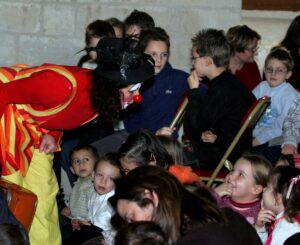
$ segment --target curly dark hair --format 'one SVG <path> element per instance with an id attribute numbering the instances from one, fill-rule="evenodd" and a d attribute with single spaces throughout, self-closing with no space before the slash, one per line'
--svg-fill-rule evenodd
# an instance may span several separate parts
<path id="1" fill-rule="evenodd" d="M 90 96 L 91 104 L 94 109 L 101 117 L 105 122 L 112 122 L 119 118 L 119 114 L 121 110 L 120 97 L 119 90 L 115 82 L 101 76 L 94 71 L 94 76 L 92 80 L 92 85 L 90 89 Z"/>

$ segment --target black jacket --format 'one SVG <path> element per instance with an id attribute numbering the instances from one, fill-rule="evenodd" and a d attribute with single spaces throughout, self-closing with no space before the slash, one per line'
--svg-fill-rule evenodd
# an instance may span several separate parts
<path id="1" fill-rule="evenodd" d="M 201 165 L 205 165 L 209 168 L 213 169 L 217 164 L 239 130 L 242 119 L 250 107 L 256 99 L 254 95 L 233 75 L 227 72 L 223 72 L 212 80 L 207 93 L 206 96 L 202 96 L 197 89 L 191 89 L 188 93 L 188 98 L 189 102 L 187 107 L 184 125 L 185 132 L 190 140 L 196 155 Z M 241 154 L 244 150 L 251 147 L 252 137 L 252 131 L 247 131 L 241 141 L 231 155 L 230 159 L 233 163 Z M 207 130 L 212 130 L 217 136 L 217 140 L 213 143 L 204 143 L 201 139 L 201 133 Z"/>

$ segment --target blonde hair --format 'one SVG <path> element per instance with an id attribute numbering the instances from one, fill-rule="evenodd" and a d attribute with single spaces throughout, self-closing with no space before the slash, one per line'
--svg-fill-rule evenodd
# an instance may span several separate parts
<path id="1" fill-rule="evenodd" d="M 268 182 L 268 177 L 272 167 L 271 163 L 265 158 L 261 155 L 255 154 L 245 153 L 247 154 L 242 155 L 241 159 L 242 158 L 250 162 L 251 166 L 253 170 L 253 176 L 256 185 L 261 185 L 262 187 L 266 187 Z"/>
<path id="2" fill-rule="evenodd" d="M 268 62 L 272 59 L 276 59 L 280 61 L 284 64 L 288 71 L 290 71 L 292 70 L 294 66 L 294 62 L 292 56 L 291 56 L 289 51 L 284 47 L 280 46 L 276 46 L 272 48 L 270 52 L 267 56 L 265 62 L 265 67 L 267 67 Z"/>

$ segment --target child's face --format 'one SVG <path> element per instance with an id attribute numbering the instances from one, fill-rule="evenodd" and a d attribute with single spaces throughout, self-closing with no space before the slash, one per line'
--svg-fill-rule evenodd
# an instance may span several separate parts
<path id="1" fill-rule="evenodd" d="M 105 194 L 111 191 L 115 188 L 114 179 L 120 177 L 120 169 L 110 164 L 109 162 L 105 161 L 100 161 L 96 169 L 93 174 L 94 185 L 95 191 L 99 194 Z"/>
<path id="2" fill-rule="evenodd" d="M 274 87 L 278 86 L 284 82 L 284 81 L 290 77 L 292 73 L 289 71 L 287 69 L 283 62 L 277 59 L 273 58 L 271 58 L 267 63 L 266 67 L 265 68 L 265 73 L 266 79 L 269 85 L 269 86 Z"/>
<path id="3" fill-rule="evenodd" d="M 98 43 L 100 40 L 100 38 L 98 37 L 91 37 L 88 47 L 91 48 L 92 48 L 96 47 Z M 92 60 L 96 60 L 97 59 L 97 55 L 96 51 L 91 51 L 90 50 L 89 55 Z"/>
<path id="4" fill-rule="evenodd" d="M 144 51 L 147 54 L 151 55 L 155 62 L 155 74 L 157 74 L 163 69 L 166 64 L 167 63 L 169 54 L 167 45 L 165 42 L 161 41 L 150 41 Z"/>
<path id="5" fill-rule="evenodd" d="M 267 209 L 272 211 L 276 213 L 277 214 L 282 211 L 283 211 L 284 208 L 282 204 L 282 199 L 280 194 L 277 194 L 279 195 L 275 197 L 274 190 L 272 183 L 268 183 L 267 187 L 264 189 L 263 194 L 263 198 L 262 196 L 263 201 L 263 205 L 264 209 Z"/>
<path id="6" fill-rule="evenodd" d="M 96 161 L 90 151 L 85 149 L 81 149 L 74 152 L 71 157 L 71 163 L 72 163 L 71 167 L 71 171 L 76 175 L 81 178 L 84 178 L 92 175 L 94 166 Z"/>
<path id="7" fill-rule="evenodd" d="M 205 72 L 205 66 L 204 57 L 200 57 L 200 56 L 197 52 L 195 47 L 193 47 L 192 50 L 192 64 L 197 73 L 198 77 L 202 77 L 206 75 Z"/>
<path id="8" fill-rule="evenodd" d="M 129 28 L 125 30 L 125 37 L 130 37 L 134 39 L 139 40 L 140 34 L 142 30 L 140 26 L 134 25 L 132 25 L 128 27 Z"/>
<path id="9" fill-rule="evenodd" d="M 259 196 L 259 195 L 262 191 L 262 186 L 258 185 L 256 185 L 254 178 L 254 171 L 252 167 L 250 162 L 243 158 L 241 158 L 235 163 L 233 171 L 229 173 L 226 177 L 226 182 L 231 184 L 233 189 L 232 191 L 232 195 L 231 196 L 232 200 L 240 202 L 250 202 L 256 200 Z"/>

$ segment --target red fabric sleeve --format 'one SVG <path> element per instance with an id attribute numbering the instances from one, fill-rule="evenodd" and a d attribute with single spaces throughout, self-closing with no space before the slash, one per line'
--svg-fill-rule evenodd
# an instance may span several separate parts
<path id="1" fill-rule="evenodd" d="M 30 77 L 17 80 L 4 84 L 0 82 L 0 116 L 2 115 L 6 105 L 9 104 L 29 104 L 35 107 L 40 109 L 44 108 L 46 109 L 54 107 L 60 104 L 65 102 L 69 97 L 72 90 L 72 87 L 69 81 L 63 76 L 51 70 L 47 70 L 34 73 Z"/>

